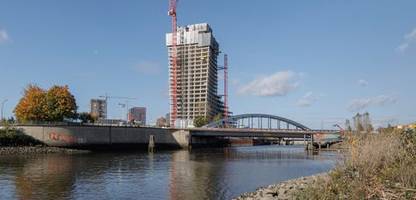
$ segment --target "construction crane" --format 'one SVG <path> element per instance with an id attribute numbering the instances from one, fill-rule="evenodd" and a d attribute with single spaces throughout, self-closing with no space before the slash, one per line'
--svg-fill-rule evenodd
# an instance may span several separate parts
<path id="1" fill-rule="evenodd" d="M 105 112 L 108 117 L 107 103 L 109 98 L 110 99 L 123 99 L 127 101 L 130 100 L 136 100 L 137 98 L 128 97 L 114 96 L 110 96 L 107 94 L 99 96 L 100 98 L 104 98 L 105 102 Z M 128 105 L 128 102 L 125 103 Z M 127 108 L 128 110 L 128 107 Z"/>
<path id="2" fill-rule="evenodd" d="M 223 114 L 225 121 L 227 121 L 229 114 L 228 97 L 228 55 L 224 53 L 224 65 L 220 67 L 218 67 L 218 70 L 224 70 L 223 72 L 224 78 L 223 76 L 224 80 L 223 94 L 219 96 L 222 96 L 224 101 L 224 107 Z"/>
<path id="3" fill-rule="evenodd" d="M 225 121 L 227 121 L 229 112 L 228 109 L 228 55 L 226 54 L 224 54 L 224 117 Z"/>
<path id="4" fill-rule="evenodd" d="M 168 15 L 171 16 L 172 20 L 172 38 L 171 36 L 172 47 L 171 56 L 172 60 L 171 77 L 172 77 L 170 85 L 171 91 L 171 104 L 170 121 L 171 127 L 174 127 L 177 116 L 177 14 L 176 9 L 177 1 L 175 0 L 169 0 L 169 8 Z"/>
<path id="5" fill-rule="evenodd" d="M 332 126 L 339 128 L 340 130 L 340 134 L 343 138 L 344 137 L 345 131 L 339 124 L 335 124 Z"/>
<path id="6" fill-rule="evenodd" d="M 106 102 L 108 99 L 122 99 L 131 100 L 135 100 L 138 98 L 127 97 L 113 96 L 108 96 L 107 94 L 105 95 L 98 96 L 101 98 L 104 98 Z"/>

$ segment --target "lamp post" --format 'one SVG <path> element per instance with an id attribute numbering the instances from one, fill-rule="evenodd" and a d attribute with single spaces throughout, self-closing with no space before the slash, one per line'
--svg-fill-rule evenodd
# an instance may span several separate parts
<path id="1" fill-rule="evenodd" d="M 3 111 L 4 109 L 4 104 L 9 100 L 7 99 L 6 99 L 2 101 L 1 104 L 1 114 L 0 121 L 3 121 L 4 117 Z"/>

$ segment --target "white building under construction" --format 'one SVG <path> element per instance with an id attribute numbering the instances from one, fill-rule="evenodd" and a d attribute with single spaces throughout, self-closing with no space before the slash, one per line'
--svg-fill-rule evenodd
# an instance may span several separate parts
<path id="1" fill-rule="evenodd" d="M 193 125 L 193 119 L 198 116 L 204 116 L 211 120 L 215 115 L 224 113 L 224 105 L 218 93 L 218 71 L 217 60 L 219 53 L 219 45 L 213 35 L 212 28 L 206 23 L 195 24 L 177 28 L 176 56 L 177 55 L 176 61 L 177 65 L 176 76 L 177 87 L 176 94 L 177 103 L 176 108 L 177 118 L 175 121 L 175 126 L 180 127 L 188 127 Z M 170 76 L 170 85 L 172 86 L 172 74 L 173 76 L 172 63 L 172 33 L 166 33 L 166 44 L 168 48 Z M 172 113 L 176 106 L 171 105 L 170 112 Z M 170 96 L 172 99 L 172 88 L 170 86 Z"/>

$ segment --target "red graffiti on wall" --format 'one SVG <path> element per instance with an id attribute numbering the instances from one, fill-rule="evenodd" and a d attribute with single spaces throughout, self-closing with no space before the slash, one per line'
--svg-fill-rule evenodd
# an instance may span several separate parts
<path id="1" fill-rule="evenodd" d="M 60 141 L 68 143 L 75 143 L 77 141 L 75 137 L 74 136 L 58 133 L 52 132 L 50 133 L 49 134 L 49 139 L 51 140 Z"/>

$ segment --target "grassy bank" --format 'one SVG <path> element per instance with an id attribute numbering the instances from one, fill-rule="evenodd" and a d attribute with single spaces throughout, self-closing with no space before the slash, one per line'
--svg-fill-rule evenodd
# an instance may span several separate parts
<path id="1" fill-rule="evenodd" d="M 310 186 L 297 194 L 296 199 L 416 199 L 416 131 L 413 129 L 405 130 L 392 130 L 379 134 L 371 134 L 355 135 L 349 136 L 346 143 L 345 158 L 334 170 L 329 173 L 329 179 L 320 181 L 320 184 Z"/>
<path id="2" fill-rule="evenodd" d="M 34 138 L 24 134 L 19 131 L 15 129 L 6 127 L 7 128 L 1 129 L 0 130 L 0 147 L 4 147 L 23 146 L 30 146 L 41 145 L 42 143 Z"/>

